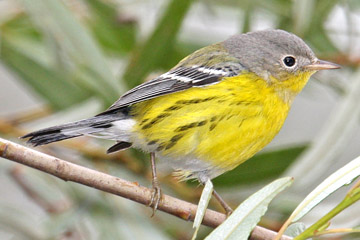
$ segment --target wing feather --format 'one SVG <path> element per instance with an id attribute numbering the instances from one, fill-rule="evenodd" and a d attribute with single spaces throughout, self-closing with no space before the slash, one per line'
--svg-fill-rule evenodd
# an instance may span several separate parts
<path id="1" fill-rule="evenodd" d="M 164 95 L 173 93 L 188 89 L 192 87 L 202 87 L 217 83 L 224 77 L 233 75 L 232 73 L 221 69 L 216 69 L 205 67 L 194 66 L 192 67 L 179 67 L 168 72 L 150 81 L 144 83 L 130 90 L 123 95 L 109 108 L 104 112 L 98 115 L 102 115 L 113 112 L 133 104 L 154 98 Z"/>

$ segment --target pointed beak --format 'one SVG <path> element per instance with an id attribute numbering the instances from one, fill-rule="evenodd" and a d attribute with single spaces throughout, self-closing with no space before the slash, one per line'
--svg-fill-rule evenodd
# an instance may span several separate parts
<path id="1" fill-rule="evenodd" d="M 305 69 L 313 71 L 323 70 L 332 69 L 339 69 L 341 66 L 337 64 L 330 62 L 321 60 L 317 60 L 317 61 L 313 63 L 306 66 L 305 65 Z"/>

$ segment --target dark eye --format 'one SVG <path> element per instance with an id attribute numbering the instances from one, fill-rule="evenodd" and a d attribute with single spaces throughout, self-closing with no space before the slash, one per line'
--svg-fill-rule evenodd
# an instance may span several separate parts
<path id="1" fill-rule="evenodd" d="M 283 60 L 283 61 L 285 65 L 285 66 L 289 67 L 293 67 L 295 65 L 296 61 L 296 59 L 292 56 L 286 56 Z"/>

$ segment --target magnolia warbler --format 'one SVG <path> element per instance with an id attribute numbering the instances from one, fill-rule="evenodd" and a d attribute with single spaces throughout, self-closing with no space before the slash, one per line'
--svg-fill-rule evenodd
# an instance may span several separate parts
<path id="1" fill-rule="evenodd" d="M 75 122 L 44 129 L 27 134 L 22 138 L 30 138 L 27 142 L 36 146 L 84 135 L 114 140 L 116 144 L 109 148 L 107 152 L 111 153 L 131 147 L 138 148 L 150 153 L 153 173 L 153 192 L 152 205 L 155 210 L 161 198 L 160 188 L 156 176 L 155 157 L 164 161 L 175 169 L 176 174 L 184 179 L 197 179 L 202 183 L 234 168 L 248 159 L 270 142 L 282 127 L 294 98 L 303 88 L 312 74 L 319 70 L 340 68 L 335 64 L 317 59 L 314 53 L 299 37 L 281 30 L 266 30 L 232 36 L 227 40 L 200 49 L 185 58 L 169 71 L 128 91 L 105 111 L 93 117 Z M 228 214 L 233 210 L 221 198 L 214 190 L 214 195 Z"/>

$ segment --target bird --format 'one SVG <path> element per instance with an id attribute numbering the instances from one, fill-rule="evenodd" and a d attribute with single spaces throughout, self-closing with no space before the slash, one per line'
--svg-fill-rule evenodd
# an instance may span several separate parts
<path id="1" fill-rule="evenodd" d="M 240 165 L 266 146 L 277 134 L 283 125 L 295 97 L 303 88 L 314 73 L 320 70 L 340 68 L 339 65 L 318 59 L 312 50 L 300 37 L 283 30 L 270 29 L 234 35 L 224 41 L 201 48 L 183 59 L 174 67 L 167 72 L 128 91 L 106 110 L 90 118 L 32 132 L 23 136 L 30 145 L 37 146 L 85 135 L 117 141 L 106 152 L 111 153 L 134 147 L 149 153 L 152 170 L 152 181 L 153 189 L 150 204 L 155 211 L 161 199 L 162 193 L 157 177 L 155 159 L 162 161 L 173 169 L 176 176 L 181 180 L 196 179 L 202 184 Z M 231 208 L 214 189 L 213 194 L 228 215 L 232 212 Z"/>

